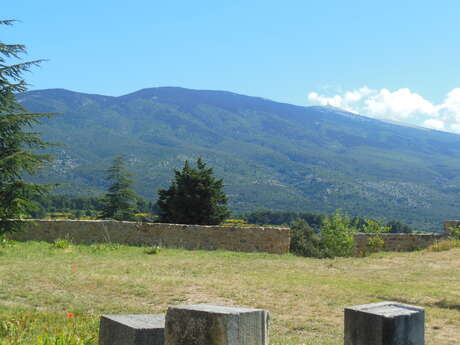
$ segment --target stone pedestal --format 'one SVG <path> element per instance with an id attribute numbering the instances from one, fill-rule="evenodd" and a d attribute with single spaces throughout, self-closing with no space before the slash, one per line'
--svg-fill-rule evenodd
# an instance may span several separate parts
<path id="1" fill-rule="evenodd" d="M 147 315 L 106 315 L 102 316 L 100 322 L 99 345 L 164 345 L 164 332 L 165 318 L 164 314 L 149 314 Z"/>
<path id="2" fill-rule="evenodd" d="M 169 307 L 166 315 L 165 330 L 165 345 L 268 345 L 268 325 L 269 315 L 267 311 L 260 309 L 237 308 L 233 307 L 225 307 L 200 304 L 202 305 L 193 305 Z"/>
<path id="3" fill-rule="evenodd" d="M 350 307 L 345 309 L 345 326 L 344 345 L 424 345 L 424 309 L 419 307 L 412 306 L 395 302 L 382 302 Z"/>

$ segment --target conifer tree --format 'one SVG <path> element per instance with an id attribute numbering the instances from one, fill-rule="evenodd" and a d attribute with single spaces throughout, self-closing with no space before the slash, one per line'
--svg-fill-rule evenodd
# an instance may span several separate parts
<path id="1" fill-rule="evenodd" d="M 223 190 L 223 180 L 214 177 L 212 168 L 208 168 L 201 158 L 197 159 L 196 168 L 190 166 L 189 162 L 186 161 L 181 171 L 175 170 L 175 176 L 169 189 L 159 190 L 159 198 L 158 202 L 160 221 L 163 222 L 183 224 L 191 224 L 212 225 L 219 224 L 230 214 L 226 206 L 227 198 Z"/>
<path id="2" fill-rule="evenodd" d="M 133 220 L 136 212 L 136 202 L 137 198 L 136 194 L 132 189 L 132 181 L 131 179 L 132 175 L 127 172 L 123 157 L 119 156 L 114 159 L 112 166 L 107 171 L 107 179 L 111 184 L 103 200 L 103 208 L 100 217 L 104 219 L 127 220 Z"/>
<path id="3" fill-rule="evenodd" d="M 28 182 L 23 176 L 28 175 L 33 175 L 52 158 L 48 155 L 36 153 L 36 150 L 46 148 L 49 144 L 41 140 L 38 133 L 32 131 L 32 127 L 40 122 L 41 118 L 50 116 L 50 114 L 30 113 L 18 102 L 16 95 L 27 90 L 27 84 L 21 75 L 32 67 L 38 65 L 42 60 L 23 62 L 9 63 L 13 60 L 20 60 L 22 55 L 26 54 L 26 47 L 21 44 L 7 44 L 0 41 L 0 234 L 11 232 L 18 230 L 22 223 L 21 219 L 28 209 L 33 208 L 34 203 L 31 198 L 46 193 L 49 187 Z M 14 20 L 0 20 L 0 25 L 7 26 L 14 24 Z"/>

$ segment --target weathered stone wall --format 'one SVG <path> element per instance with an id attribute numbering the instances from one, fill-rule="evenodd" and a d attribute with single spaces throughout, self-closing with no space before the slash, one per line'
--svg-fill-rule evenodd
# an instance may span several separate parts
<path id="1" fill-rule="evenodd" d="M 29 222 L 23 231 L 13 234 L 11 238 L 21 241 L 31 240 L 52 242 L 57 239 L 68 239 L 77 244 L 105 243 L 110 242 L 129 245 L 148 246 L 158 246 L 168 248 L 174 248 L 214 250 L 218 249 L 248 252 L 263 252 L 281 254 L 288 253 L 290 244 L 290 228 L 258 227 L 216 226 L 188 225 L 153 223 L 123 222 L 102 220 L 85 221 L 81 220 L 36 220 Z M 384 241 L 383 251 L 411 251 L 425 248 L 432 244 L 444 238 L 448 235 L 428 234 L 382 234 L 381 236 Z M 369 239 L 377 235 L 358 233 L 355 237 L 355 254 L 369 253 Z M 460 221 L 446 221 L 444 225 L 445 229 L 451 226 L 460 225 Z"/>
<path id="2" fill-rule="evenodd" d="M 177 248 L 213 250 L 218 249 L 248 252 L 263 252 L 280 254 L 289 253 L 290 237 L 290 228 L 219 226 L 185 225 L 173 224 L 108 221 L 58 220 L 35 220 L 28 223 L 24 230 L 13 234 L 13 239 L 21 241 L 31 240 L 52 242 L 57 239 L 68 239 L 77 244 L 86 244 L 111 242 L 129 245 L 150 246 L 159 246 L 167 248 Z"/>
<path id="3" fill-rule="evenodd" d="M 412 251 L 426 248 L 432 244 L 443 239 L 446 235 L 434 234 L 390 234 L 386 233 L 380 235 L 384 242 L 383 248 L 380 250 L 387 251 Z M 354 235 L 355 241 L 355 251 L 358 253 L 364 253 L 369 251 L 369 239 L 379 235 L 373 234 L 367 234 L 359 233 Z"/>

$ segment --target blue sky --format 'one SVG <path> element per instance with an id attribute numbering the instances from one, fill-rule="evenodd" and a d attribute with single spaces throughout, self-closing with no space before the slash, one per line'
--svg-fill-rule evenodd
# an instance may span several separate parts
<path id="1" fill-rule="evenodd" d="M 143 88 L 161 86 L 179 86 L 198 89 L 226 90 L 300 105 L 329 104 L 374 117 L 412 123 L 460 133 L 460 53 L 458 17 L 460 2 L 452 1 L 263 1 L 137 1 L 100 0 L 96 1 L 40 1 L 16 0 L 2 3 L 2 18 L 21 20 L 13 27 L 2 27 L 0 39 L 7 43 L 25 43 L 29 52 L 28 58 L 45 58 L 50 60 L 26 77 L 32 89 L 63 88 L 83 92 L 111 95 L 121 95 Z"/>

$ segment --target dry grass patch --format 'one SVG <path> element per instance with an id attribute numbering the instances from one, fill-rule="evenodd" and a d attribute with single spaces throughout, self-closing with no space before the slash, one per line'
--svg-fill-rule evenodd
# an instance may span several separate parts
<path id="1" fill-rule="evenodd" d="M 77 319 L 92 326 L 81 327 L 87 334 L 88 344 L 96 344 L 97 320 L 101 313 L 164 313 L 168 305 L 187 303 L 208 303 L 254 307 L 268 309 L 272 315 L 271 340 L 273 344 L 293 344 L 336 345 L 343 343 L 343 307 L 384 300 L 393 300 L 424 306 L 427 312 L 427 345 L 451 345 L 460 335 L 460 248 L 444 252 L 382 253 L 363 258 L 326 259 L 322 260 L 283 255 L 173 250 L 163 249 L 155 255 L 146 255 L 143 248 L 119 246 L 117 248 L 88 246 L 72 246 L 58 250 L 45 243 L 22 243 L 0 249 L 0 317 L 13 318 L 22 313 L 32 313 L 38 320 L 41 315 L 49 315 L 45 318 L 65 327 L 65 322 L 55 321 L 68 312 L 76 313 Z"/>

